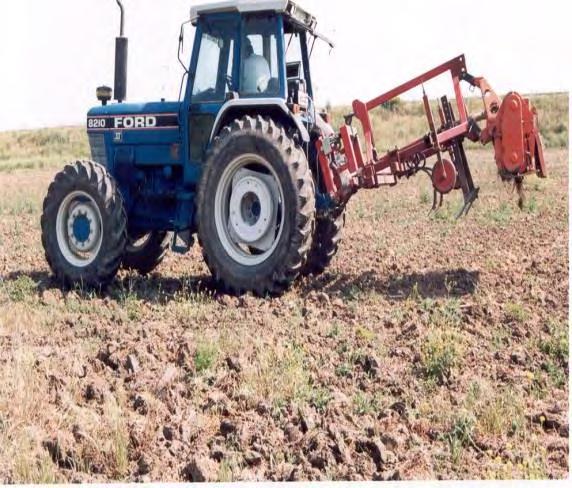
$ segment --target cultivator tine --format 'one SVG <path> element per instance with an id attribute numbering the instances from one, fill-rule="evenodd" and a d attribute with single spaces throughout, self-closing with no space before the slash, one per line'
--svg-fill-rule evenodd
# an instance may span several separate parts
<path id="1" fill-rule="evenodd" d="M 433 205 L 429 213 L 431 214 L 436 212 L 438 210 L 443 206 L 444 196 L 443 194 L 434 189 L 433 204 Z"/>
<path id="2" fill-rule="evenodd" d="M 458 173 L 459 184 L 463 192 L 464 200 L 464 206 L 457 216 L 457 219 L 467 215 L 471 209 L 474 203 L 478 198 L 480 189 L 475 187 L 470 169 L 468 163 L 465 151 L 462 142 L 455 142 L 452 146 L 451 151 L 454 163 Z"/>
<path id="3" fill-rule="evenodd" d="M 478 198 L 479 193 L 479 189 L 477 188 L 470 194 L 471 195 L 465 196 L 465 202 L 463 207 L 456 217 L 456 221 L 463 217 L 467 215 L 470 211 L 471 210 L 474 203 Z"/>

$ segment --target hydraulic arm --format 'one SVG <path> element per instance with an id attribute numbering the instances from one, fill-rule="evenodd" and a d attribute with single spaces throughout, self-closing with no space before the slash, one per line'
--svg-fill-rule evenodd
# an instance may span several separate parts
<path id="1" fill-rule="evenodd" d="M 464 205 L 458 217 L 467 213 L 478 196 L 479 188 L 475 186 L 463 145 L 464 139 L 494 145 L 495 157 L 500 177 L 505 181 L 514 181 L 520 190 L 524 175 L 535 173 L 542 178 L 547 176 L 542 144 L 538 128 L 536 111 L 529 100 L 512 91 L 502 101 L 484 78 L 474 77 L 467 72 L 465 58 L 461 55 L 407 82 L 368 102 L 353 101 L 353 114 L 348 115 L 338 134 L 316 141 L 323 185 L 326 192 L 336 206 L 343 206 L 360 188 L 377 188 L 384 185 L 395 185 L 399 179 L 423 172 L 431 177 L 435 192 L 433 210 L 442 204 L 443 196 L 456 189 L 463 190 Z M 429 131 L 424 137 L 380 156 L 376 148 L 370 112 L 406 92 L 448 72 L 451 76 L 455 95 L 455 102 L 451 103 L 446 96 L 440 98 L 438 120 L 435 119 L 428 97 L 423 87 L 423 100 Z M 481 91 L 484 108 L 483 113 L 469 116 L 461 90 L 461 82 L 465 82 Z M 363 129 L 363 144 L 352 125 L 353 118 L 358 119 Z M 436 158 L 432 168 L 428 163 L 428 158 Z"/>

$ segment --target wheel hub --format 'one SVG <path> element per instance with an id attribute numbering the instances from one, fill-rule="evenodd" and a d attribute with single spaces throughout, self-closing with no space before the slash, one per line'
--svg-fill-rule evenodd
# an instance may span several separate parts
<path id="1" fill-rule="evenodd" d="M 56 225 L 58 245 L 65 259 L 71 264 L 78 267 L 85 267 L 93 262 L 101 249 L 103 233 L 103 224 L 100 212 L 94 199 L 88 193 L 77 191 L 66 196 L 59 206 Z"/>
<path id="2" fill-rule="evenodd" d="M 81 252 L 87 252 L 93 249 L 96 245 L 99 239 L 100 231 L 99 225 L 96 225 L 97 220 L 97 216 L 96 212 L 90 204 L 81 203 L 76 205 L 70 213 L 68 219 L 68 237 L 71 245 Z"/>
<path id="3" fill-rule="evenodd" d="M 274 204 L 270 190 L 265 182 L 259 177 L 251 175 L 245 175 L 234 182 L 230 204 L 230 225 L 233 231 L 241 242 L 248 244 L 255 243 L 264 237 L 272 227 L 274 210 Z"/>
<path id="4" fill-rule="evenodd" d="M 225 250 L 234 261 L 245 266 L 257 266 L 269 258 L 279 243 L 284 227 L 284 194 L 277 175 L 271 165 L 259 155 L 250 153 L 240 156 L 228 164 L 219 180 L 215 197 L 215 223 L 218 235 Z"/>

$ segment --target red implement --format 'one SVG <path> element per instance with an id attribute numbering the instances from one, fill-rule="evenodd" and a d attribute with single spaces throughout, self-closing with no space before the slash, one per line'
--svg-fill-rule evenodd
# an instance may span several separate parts
<path id="1" fill-rule="evenodd" d="M 353 101 L 353 114 L 346 117 L 346 123 L 336 136 L 321 138 L 316 142 L 324 186 L 330 198 L 343 206 L 357 190 L 395 184 L 399 178 L 412 176 L 419 172 L 430 174 L 435 190 L 435 198 L 458 188 L 463 190 L 465 205 L 460 215 L 467 212 L 478 197 L 479 189 L 475 188 L 463 145 L 465 138 L 485 144 L 493 143 L 498 171 L 503 180 L 521 181 L 524 175 L 535 173 L 541 178 L 547 176 L 541 139 L 538 127 L 536 110 L 527 99 L 516 93 L 509 93 L 502 101 L 484 78 L 476 78 L 467 73 L 464 56 L 459 56 L 411 80 L 368 102 Z M 455 105 L 451 104 L 446 97 L 441 97 L 439 110 L 440 126 L 436 125 L 429 101 L 425 93 L 423 99 L 430 132 L 421 138 L 379 157 L 376 147 L 370 112 L 404 93 L 448 72 L 451 76 L 455 95 Z M 484 107 L 483 113 L 469 117 L 461 89 L 462 80 L 481 90 Z M 358 119 L 363 129 L 364 149 L 350 122 L 354 117 Z M 427 159 L 436 156 L 436 163 L 432 168 L 428 166 Z M 451 161 L 441 157 L 444 153 L 450 156 Z"/>

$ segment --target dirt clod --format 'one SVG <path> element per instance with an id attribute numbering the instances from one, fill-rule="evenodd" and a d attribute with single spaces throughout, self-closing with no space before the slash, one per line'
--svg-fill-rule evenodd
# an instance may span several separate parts
<path id="1" fill-rule="evenodd" d="M 230 356 L 226 358 L 226 363 L 229 369 L 235 372 L 240 373 L 242 370 L 242 365 L 239 357 L 235 356 Z"/>
<path id="2" fill-rule="evenodd" d="M 166 389 L 170 387 L 170 386 L 176 379 L 178 375 L 178 369 L 173 365 L 169 365 L 164 372 L 157 385 L 157 391 L 162 392 Z"/>
<path id="3" fill-rule="evenodd" d="M 259 452 L 251 450 L 248 450 L 244 457 L 246 463 L 250 466 L 259 466 L 262 462 L 262 456 Z"/>
<path id="4" fill-rule="evenodd" d="M 232 421 L 228 419 L 225 419 L 221 422 L 220 427 L 220 432 L 225 436 L 227 436 L 236 432 L 238 428 L 236 424 Z"/>
<path id="5" fill-rule="evenodd" d="M 103 403 L 105 396 L 109 389 L 107 382 L 99 376 L 93 376 L 89 381 L 85 389 L 84 396 L 87 401 L 95 401 L 99 403 Z"/>
<path id="6" fill-rule="evenodd" d="M 191 482 L 212 482 L 217 480 L 218 466 L 216 462 L 205 456 L 197 456 L 192 459 L 185 467 L 183 470 L 183 476 L 186 481 Z"/>
<path id="7" fill-rule="evenodd" d="M 307 408 L 301 408 L 299 411 L 301 427 L 303 432 L 306 433 L 313 430 L 316 426 L 315 416 L 311 409 L 306 407 Z"/>
<path id="8" fill-rule="evenodd" d="M 131 373 L 134 374 L 138 373 L 140 369 L 140 365 L 138 360 L 136 356 L 132 354 L 131 354 L 127 356 L 127 357 L 125 365 L 126 369 Z"/>
<path id="9" fill-rule="evenodd" d="M 151 471 L 151 466 L 149 462 L 145 456 L 141 456 L 137 462 L 138 472 L 139 475 L 146 475 L 150 473 Z"/>

